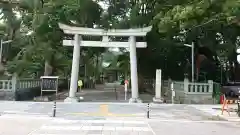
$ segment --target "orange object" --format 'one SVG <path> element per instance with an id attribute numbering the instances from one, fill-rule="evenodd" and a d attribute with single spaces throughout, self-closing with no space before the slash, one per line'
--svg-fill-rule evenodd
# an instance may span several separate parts
<path id="1" fill-rule="evenodd" d="M 220 98 L 220 104 L 223 104 L 224 102 L 224 95 L 221 95 Z"/>
<path id="2" fill-rule="evenodd" d="M 222 112 L 221 115 L 223 115 L 223 112 L 226 111 L 227 111 L 228 115 L 230 116 L 229 108 L 228 104 L 229 100 L 225 100 L 225 98 L 222 106 L 222 110 L 221 108 Z"/>
<path id="3" fill-rule="evenodd" d="M 222 110 L 221 115 L 223 115 L 223 113 L 225 110 L 227 111 L 229 116 L 230 116 L 230 114 L 228 110 L 228 100 L 226 99 L 224 93 L 222 96 L 221 94 L 220 101 L 222 103 L 222 107 L 221 112 Z M 226 106 L 226 109 L 225 108 Z"/>
<path id="4" fill-rule="evenodd" d="M 224 94 L 223 97 L 220 99 L 223 99 L 222 110 L 221 108 L 222 112 L 221 114 L 223 115 L 223 112 L 226 111 L 227 111 L 229 116 L 230 116 L 230 110 L 229 112 L 230 107 L 229 109 L 229 104 L 234 104 L 238 103 L 239 100 L 235 100 L 227 99 L 226 98 Z"/>

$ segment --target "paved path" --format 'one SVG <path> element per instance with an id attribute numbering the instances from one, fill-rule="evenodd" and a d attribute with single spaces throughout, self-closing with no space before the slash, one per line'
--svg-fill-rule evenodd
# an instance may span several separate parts
<path id="1" fill-rule="evenodd" d="M 207 134 L 216 135 L 224 135 L 231 132 L 231 135 L 240 134 L 240 126 L 239 122 L 231 122 L 220 119 L 213 118 L 211 114 L 203 112 L 191 105 L 183 105 L 161 104 L 162 105 L 151 104 L 150 119 L 146 119 L 146 104 L 109 103 L 77 103 L 73 104 L 67 103 L 57 103 L 57 117 L 51 118 L 53 103 L 49 102 L 47 103 L 25 102 L 0 102 L 0 135 L 75 135 L 152 135 L 158 135 L 162 134 L 173 135 L 177 135 L 181 134 L 188 135 L 203 135 Z"/>
<path id="2" fill-rule="evenodd" d="M 123 102 L 128 103 L 130 98 L 131 98 L 131 94 L 130 92 L 126 93 L 126 101 L 125 98 L 124 85 L 118 86 L 115 92 L 115 88 L 112 86 L 105 86 L 101 85 L 103 86 L 96 86 L 96 89 L 82 89 L 82 90 L 77 92 L 76 95 L 78 97 L 82 97 L 84 98 L 83 102 Z M 139 97 L 142 101 L 143 102 L 147 103 L 148 102 L 152 102 L 152 98 L 155 96 L 148 93 L 139 93 Z M 57 98 L 58 101 L 63 101 L 68 97 L 69 91 L 70 90 L 63 90 L 59 95 Z M 53 97 L 55 97 L 55 94 L 54 94 L 50 96 L 48 94 L 48 96 L 52 98 L 49 99 L 54 99 Z M 40 100 L 34 100 L 37 101 L 42 101 Z M 40 98 L 39 96 L 38 99 Z"/>
<path id="3" fill-rule="evenodd" d="M 118 88 L 117 90 L 116 88 L 116 93 L 114 89 L 93 89 L 95 90 L 88 89 L 84 90 L 84 88 L 82 92 L 80 92 L 76 93 L 76 96 L 79 97 L 84 97 L 84 102 L 128 102 L 131 97 L 131 93 L 127 93 L 126 97 L 126 101 L 125 99 L 125 95 L 124 88 Z M 146 93 L 141 93 L 140 92 L 139 97 L 143 102 L 148 103 L 146 102 L 151 102 L 154 95 L 153 95 Z M 67 97 L 68 93 L 67 94 L 66 92 L 65 97 Z"/>

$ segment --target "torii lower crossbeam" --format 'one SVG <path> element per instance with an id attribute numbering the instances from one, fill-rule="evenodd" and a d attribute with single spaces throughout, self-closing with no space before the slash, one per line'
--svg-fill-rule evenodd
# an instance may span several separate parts
<path id="1" fill-rule="evenodd" d="M 110 42 L 94 41 L 81 41 L 81 47 L 112 47 L 125 48 L 129 48 L 130 46 L 129 42 Z M 74 40 L 63 40 L 63 45 L 66 46 L 74 46 Z M 146 48 L 147 46 L 146 42 L 136 42 L 136 47 L 139 48 Z"/>

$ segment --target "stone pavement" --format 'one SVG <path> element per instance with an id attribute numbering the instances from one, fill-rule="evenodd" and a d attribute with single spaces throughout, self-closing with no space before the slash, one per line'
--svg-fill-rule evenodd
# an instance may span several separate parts
<path id="1" fill-rule="evenodd" d="M 57 105 L 56 113 L 57 117 L 72 119 L 80 119 L 93 118 L 91 117 L 98 118 L 103 118 L 108 117 L 112 118 L 119 117 L 130 118 L 128 117 L 135 118 L 146 118 L 147 110 L 147 104 L 142 103 L 140 104 L 118 103 L 86 103 L 88 102 L 80 103 L 71 103 L 57 102 L 56 107 Z M 196 121 L 199 120 L 213 120 L 212 115 L 203 112 L 189 105 L 161 104 L 162 105 L 154 104 L 150 104 L 150 119 L 164 119 L 192 120 Z M 52 116 L 53 110 L 53 102 L 0 102 L 0 114 L 12 114 L 31 115 L 48 116 Z"/>
<path id="2" fill-rule="evenodd" d="M 111 135 L 115 134 L 124 135 L 140 135 L 138 134 L 147 135 L 153 135 L 153 133 L 151 129 L 146 122 L 142 121 L 114 120 L 70 120 L 72 121 L 64 120 L 53 120 L 48 124 L 41 126 L 38 130 L 33 133 L 32 134 L 32 135 L 51 134 L 65 134 L 67 133 L 72 135 L 76 134 L 97 135 Z"/>
<path id="3" fill-rule="evenodd" d="M 124 88 L 117 88 L 115 93 L 115 91 L 113 87 L 112 89 L 87 89 L 85 90 L 84 88 L 82 92 L 77 92 L 77 97 L 84 97 L 84 101 L 82 102 L 129 102 L 129 100 L 131 97 L 131 93 L 127 93 L 127 100 L 125 100 L 125 95 Z M 139 97 L 142 101 L 146 103 L 148 102 L 152 102 L 152 97 L 153 99 L 154 95 L 151 95 L 147 93 L 141 93 L 140 92 Z M 68 93 L 66 93 L 65 96 L 66 98 L 68 95 Z"/>
<path id="4" fill-rule="evenodd" d="M 82 102 L 123 102 L 128 103 L 130 98 L 131 98 L 131 94 L 130 91 L 132 90 L 127 90 L 129 91 L 127 94 L 126 99 L 125 101 L 125 96 L 124 85 L 121 85 L 116 88 L 116 92 L 114 87 L 110 85 L 111 86 L 101 85 L 96 85 L 96 89 L 83 89 L 75 94 L 78 97 L 83 97 L 84 99 Z M 32 100 L 39 102 L 45 101 L 43 102 L 52 101 L 56 98 L 54 97 L 56 97 L 54 93 L 52 94 L 41 97 L 36 97 Z M 142 101 L 146 103 L 151 102 L 154 96 L 150 94 L 145 92 L 146 93 L 139 93 L 139 97 Z M 62 91 L 58 93 L 56 100 L 59 102 L 63 101 L 68 97 L 69 91 L 70 90 L 62 90 Z"/>
<path id="5" fill-rule="evenodd" d="M 124 120 L 103 120 L 105 119 L 97 120 L 70 120 L 58 118 L 40 117 L 34 117 L 10 115 L 4 115 L 0 117 L 0 126 L 1 124 L 0 131 L 0 135 L 17 135 L 15 134 L 22 135 L 118 135 L 154 135 L 153 131 L 152 130 L 149 126 L 147 122 L 142 121 Z M 16 130 L 12 130 L 12 127 L 16 127 L 19 126 Z M 17 122 L 13 122 L 14 119 Z"/>
<path id="6" fill-rule="evenodd" d="M 141 119 L 125 118 L 117 118 L 87 119 L 79 119 L 71 120 L 64 118 L 54 118 L 41 116 L 30 116 L 18 115 L 6 114 L 1 116 L 0 117 L 0 135 L 158 135 L 162 134 L 173 135 L 177 135 L 181 134 L 188 135 L 225 135 L 231 133 L 231 135 L 235 135 L 240 134 L 240 124 L 235 122 L 217 121 L 207 121 L 177 120 L 166 120 L 162 119 L 154 120 Z"/>
<path id="7" fill-rule="evenodd" d="M 239 122 L 231 122 L 220 119 L 213 119 L 212 114 L 201 111 L 201 110 L 195 106 L 202 106 L 200 105 L 186 105 L 164 104 L 151 104 L 150 113 L 150 119 L 146 119 L 146 104 L 110 103 L 71 103 L 73 104 L 60 102 L 57 103 L 57 113 L 55 118 L 51 117 L 53 104 L 52 102 L 36 103 L 38 102 L 14 102 L 7 101 L 3 102 L 0 102 L 0 135 L 75 135 L 152 135 L 160 135 L 158 134 L 177 135 L 181 134 L 190 135 L 204 135 L 202 134 L 224 135 L 229 132 L 233 135 L 240 133 L 240 127 Z"/>

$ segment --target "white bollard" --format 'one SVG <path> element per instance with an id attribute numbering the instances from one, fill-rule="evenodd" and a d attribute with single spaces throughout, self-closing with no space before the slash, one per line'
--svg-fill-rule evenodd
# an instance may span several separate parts
<path id="1" fill-rule="evenodd" d="M 171 95 L 172 104 L 174 104 L 175 91 L 174 88 L 173 81 L 171 84 L 171 91 L 172 95 L 171 93 L 172 97 Z"/>
<path id="2" fill-rule="evenodd" d="M 128 85 L 129 84 L 125 83 L 125 100 L 127 100 L 127 97 Z"/>

